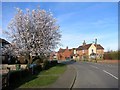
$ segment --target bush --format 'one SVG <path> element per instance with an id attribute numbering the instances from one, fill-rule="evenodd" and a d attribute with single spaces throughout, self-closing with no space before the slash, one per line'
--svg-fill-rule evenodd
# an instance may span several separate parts
<path id="1" fill-rule="evenodd" d="M 37 59 L 32 63 L 38 64 L 36 65 L 41 65 L 39 64 L 44 62 L 41 60 L 41 59 Z"/>
<path id="2" fill-rule="evenodd" d="M 50 65 L 53 66 L 57 65 L 58 63 L 58 61 L 56 60 L 52 60 L 51 62 L 50 60 Z"/>
<path id="3" fill-rule="evenodd" d="M 31 64 L 28 64 L 28 68 L 30 73 L 32 74 L 36 74 L 40 72 L 41 70 L 42 72 L 42 66 L 40 64 L 36 64 L 35 63 Z"/>
<path id="4" fill-rule="evenodd" d="M 44 60 L 46 61 L 43 61 L 43 70 L 46 70 L 50 68 L 50 62 L 48 60 Z"/>
<path id="5" fill-rule="evenodd" d="M 118 60 L 119 59 L 118 52 L 119 51 L 116 51 L 112 52 L 108 52 L 104 54 L 103 59 L 107 59 L 114 60 Z"/>
<path id="6" fill-rule="evenodd" d="M 19 70 L 15 71 L 10 71 L 9 76 L 9 83 L 14 83 L 20 80 L 22 80 L 20 79 L 26 77 L 30 74 L 29 73 L 27 69 L 23 70 Z"/>
<path id="7" fill-rule="evenodd" d="M 33 63 L 40 64 L 38 63 L 43 63 L 43 59 L 41 58 L 39 57 L 41 56 L 36 56 L 31 58 L 33 58 Z"/>
<path id="8" fill-rule="evenodd" d="M 42 71 L 42 66 L 41 65 L 37 65 L 33 68 L 35 73 L 40 73 L 38 72 Z"/>
<path id="9" fill-rule="evenodd" d="M 120 51 L 118 51 L 118 60 L 120 60 Z"/>

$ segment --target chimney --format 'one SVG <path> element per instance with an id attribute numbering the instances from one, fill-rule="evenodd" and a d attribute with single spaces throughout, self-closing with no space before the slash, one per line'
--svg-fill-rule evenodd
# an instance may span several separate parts
<path id="1" fill-rule="evenodd" d="M 97 45 L 97 37 L 95 40 L 95 45 Z"/>
<path id="2" fill-rule="evenodd" d="M 68 49 L 68 46 L 65 48 Z"/>
<path id="3" fill-rule="evenodd" d="M 84 39 L 83 46 L 87 44 L 86 43 Z"/>

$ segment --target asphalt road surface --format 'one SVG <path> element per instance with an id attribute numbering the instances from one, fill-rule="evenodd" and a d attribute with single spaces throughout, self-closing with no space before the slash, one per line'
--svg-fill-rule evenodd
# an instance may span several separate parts
<path id="1" fill-rule="evenodd" d="M 116 64 L 102 64 L 98 63 L 86 62 L 76 62 L 72 64 L 74 68 L 75 68 L 77 72 L 76 72 L 77 74 L 76 79 L 74 83 L 73 88 L 118 88 L 118 65 Z"/>

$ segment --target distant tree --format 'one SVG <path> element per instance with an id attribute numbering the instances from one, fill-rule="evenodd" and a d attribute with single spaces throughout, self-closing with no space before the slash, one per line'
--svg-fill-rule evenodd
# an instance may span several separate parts
<path id="1" fill-rule="evenodd" d="M 10 22 L 8 26 L 8 31 L 5 31 L 5 34 L 12 40 L 12 44 L 10 45 L 6 45 L 7 49 L 4 48 L 4 52 L 8 52 L 13 54 L 17 56 L 17 55 L 21 55 L 21 54 L 28 57 L 28 63 L 30 63 L 29 60 L 30 59 L 29 56 L 32 55 L 43 55 L 47 57 L 51 50 L 55 49 L 59 43 L 61 36 L 59 28 L 59 25 L 57 25 L 56 20 L 53 16 L 51 12 L 49 10 L 48 12 L 39 8 L 38 8 L 35 10 L 30 11 L 29 9 L 26 9 L 26 12 L 23 12 L 21 9 L 17 8 L 17 12 L 13 18 Z"/>

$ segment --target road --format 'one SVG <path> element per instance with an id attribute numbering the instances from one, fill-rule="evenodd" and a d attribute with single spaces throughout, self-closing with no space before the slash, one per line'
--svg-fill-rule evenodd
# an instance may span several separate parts
<path id="1" fill-rule="evenodd" d="M 76 79 L 74 83 L 73 88 L 118 88 L 118 65 L 116 64 L 102 64 L 98 63 L 86 62 L 76 62 L 72 64 L 73 66 L 76 70 Z"/>

